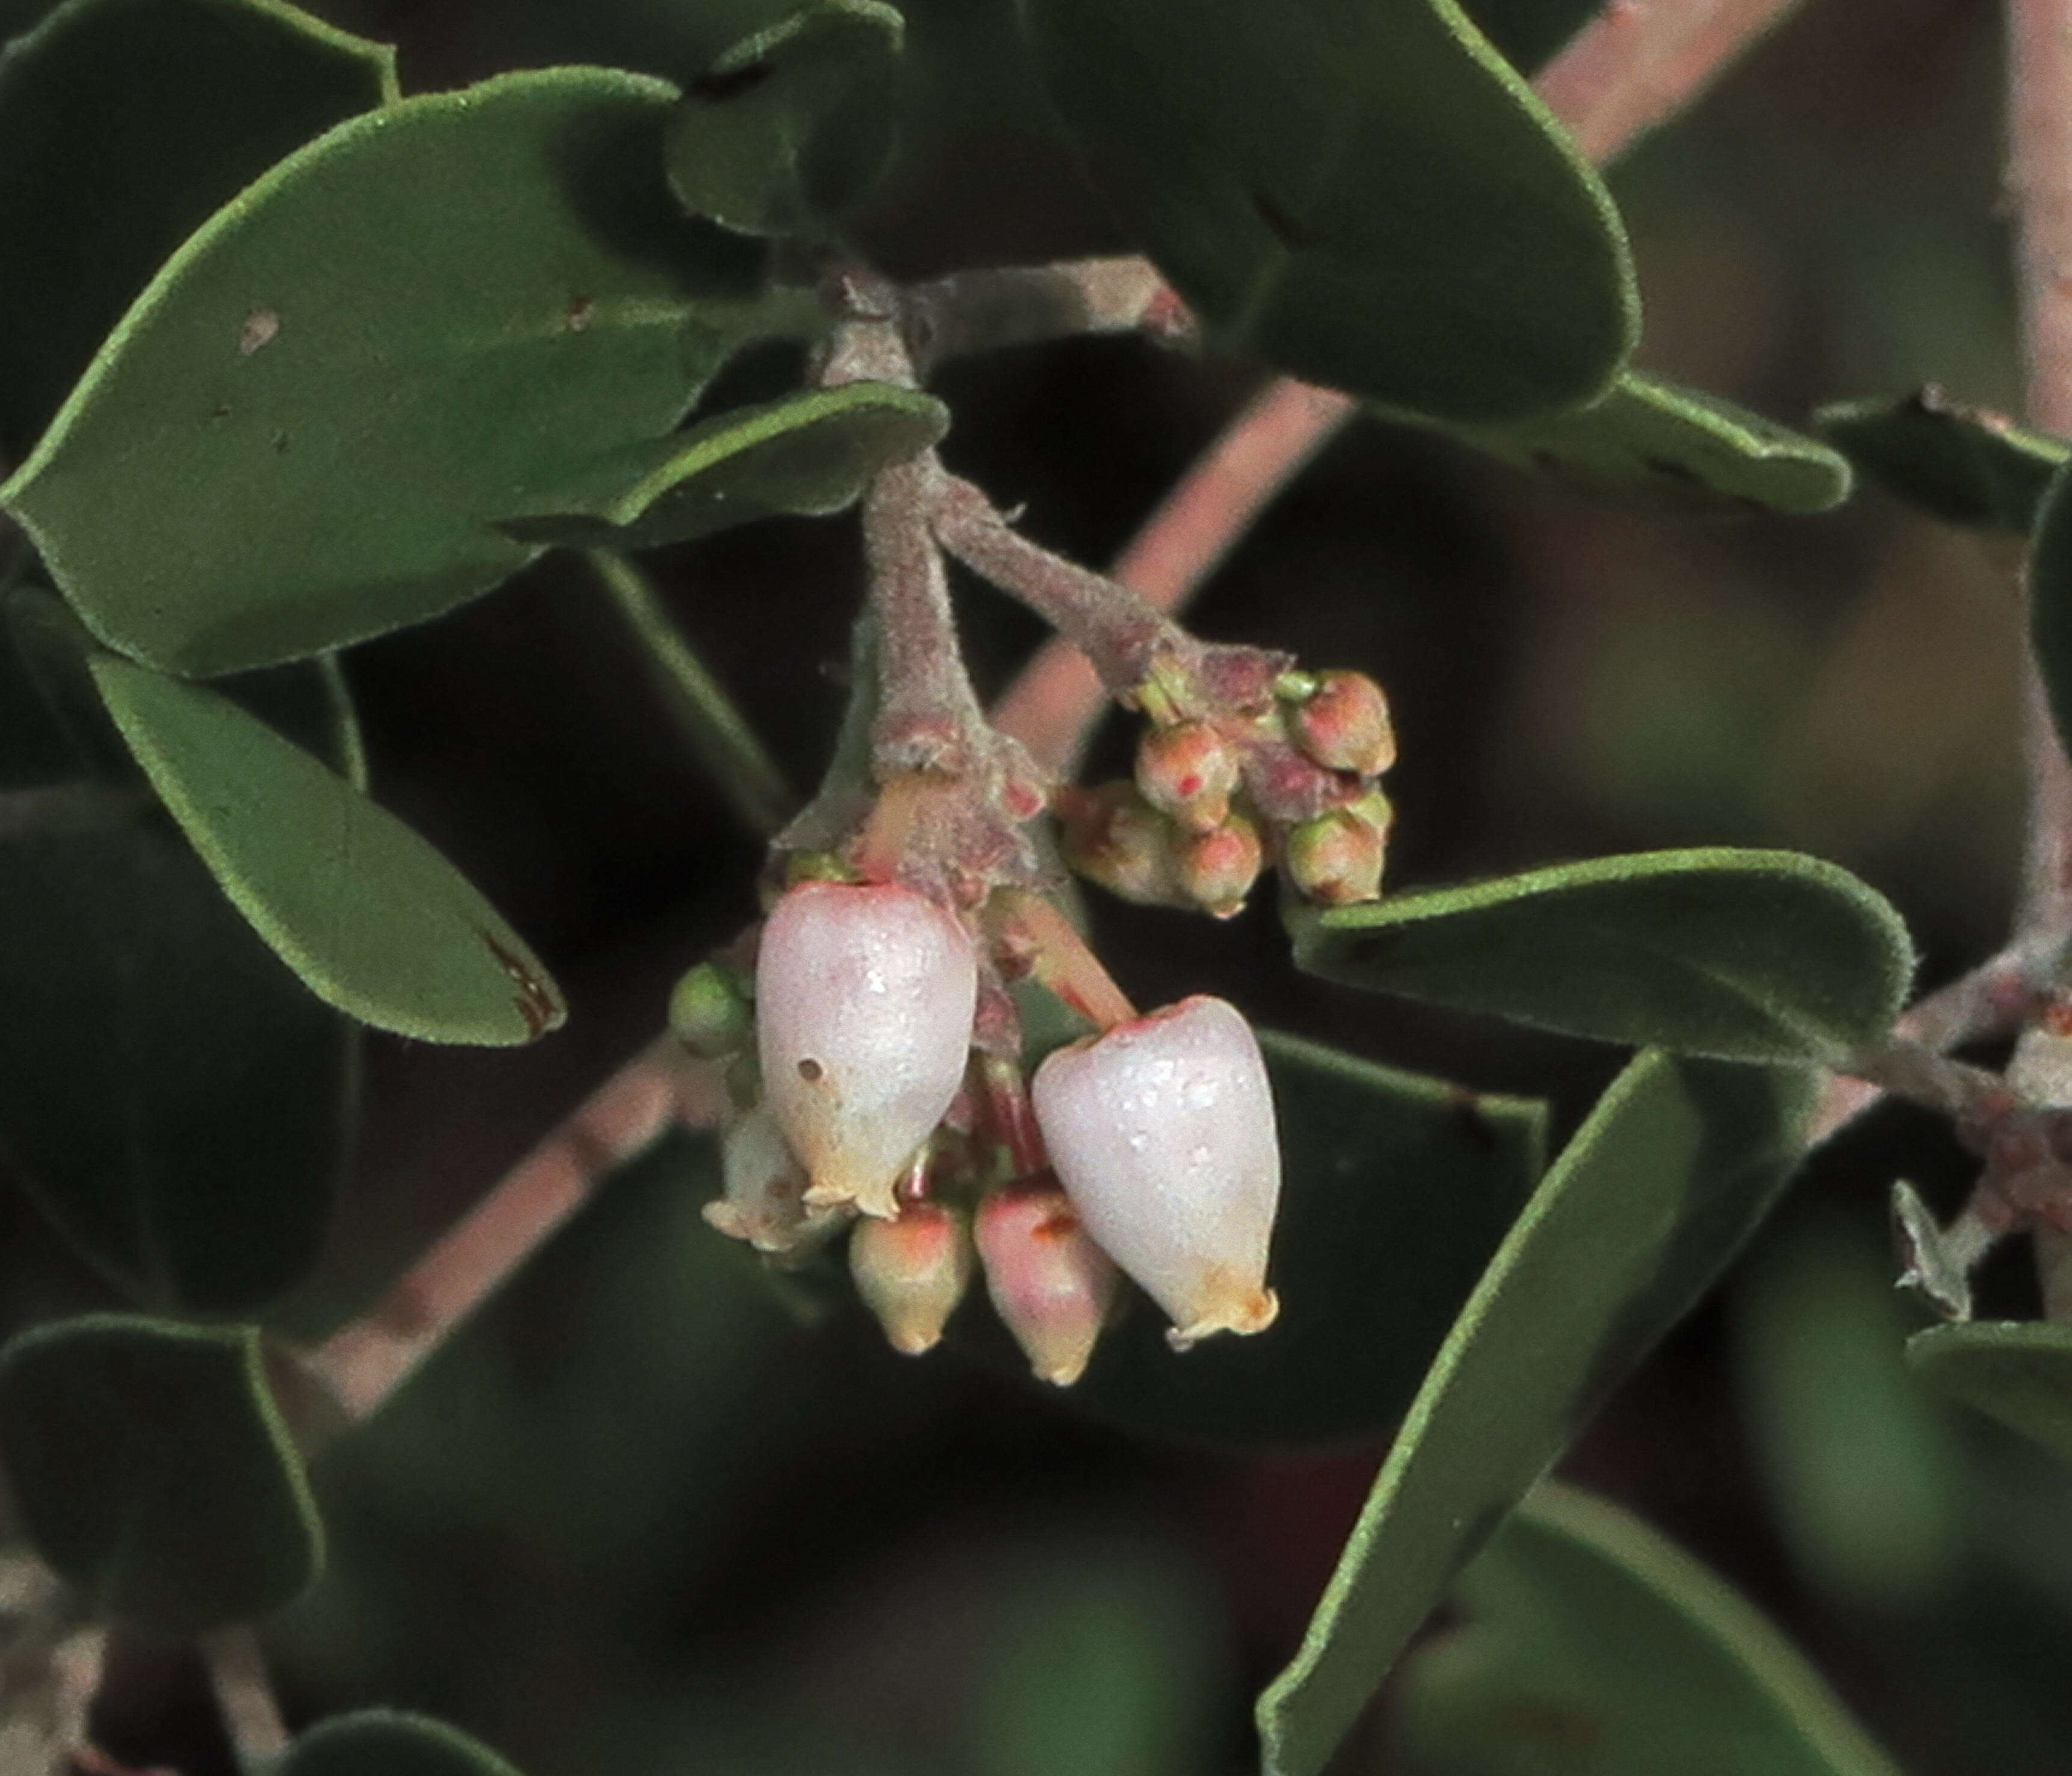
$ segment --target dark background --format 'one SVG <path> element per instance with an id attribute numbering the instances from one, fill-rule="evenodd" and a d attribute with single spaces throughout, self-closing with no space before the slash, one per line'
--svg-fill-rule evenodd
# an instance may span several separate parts
<path id="1" fill-rule="evenodd" d="M 1250 1699 L 1290 1654 L 1380 1453 L 1371 1447 L 1256 1458 L 1142 1443 L 955 1355 L 897 1359 L 853 1310 L 805 1325 L 699 1219 L 678 1170 L 657 1164 L 622 1180 L 317 1476 L 333 1537 L 331 1574 L 269 1637 L 292 1720 L 376 1701 L 426 1708 L 471 1729 L 536 1776 L 610 1770 L 1146 1776 L 1245 1767 Z M 1424 435 L 1364 423 L 1342 436 L 1260 524 L 1195 607 L 1199 629 L 1372 672 L 1388 687 L 1402 739 L 1392 881 L 1429 884 L 1601 852 L 1694 843 L 1790 845 L 1855 869 L 1906 911 L 1932 985 L 1992 951 L 2004 931 L 2019 839 L 2015 590 L 1974 542 L 1868 494 L 1829 517 L 1722 522 L 1583 504 Z M 1923 1404 L 1904 1380 L 1881 1202 L 1899 1175 L 1952 1207 L 1966 1161 L 1932 1118 L 1888 1110 L 1823 1153 L 1731 1279 L 1618 1397 L 1564 1466 L 1683 1540 L 1783 1620 L 1910 1771 L 2024 1773 L 2072 1769 L 2072 1489 L 2038 1457 Z M 553 558 L 469 610 L 353 652 L 379 795 L 468 869 L 570 989 L 571 1026 L 533 1050 L 462 1054 L 376 1039 L 362 1161 L 302 1324 L 349 1312 L 658 1027 L 676 974 L 754 916 L 758 846 L 687 760 L 626 639 L 574 570 Z M 1649 306 L 1642 364 L 1796 422 L 1821 401 L 1940 382 L 1967 401 L 2018 400 L 2000 176 L 1998 16 L 1983 0 L 1814 0 L 1683 122 L 1617 170 Z M 1063 343 L 954 365 L 939 381 L 956 420 L 944 452 L 1048 545 L 1104 561 L 1262 376 L 1126 340 Z M 1009 0 L 915 0 L 909 138 L 860 230 L 866 250 L 898 275 L 1120 249 L 1013 59 Z M 1213 989 L 1266 1022 L 1481 1087 L 1551 1096 L 1565 1133 L 1622 1057 L 1326 986 L 1293 972 L 1269 903 L 1227 927 L 1094 898 L 1097 944 L 1140 1004 Z M 841 712 L 834 679 L 861 587 L 853 524 L 770 521 L 656 559 L 686 631 L 801 787 L 816 779 Z M 683 78 L 782 0 L 420 0 L 317 9 L 401 47 L 406 92 L 557 60 L 598 60 Z M 127 1646 L 105 1741 L 118 1756 L 224 1768 L 194 1667 L 166 1647 Z M 34 1316 L 99 1299 L 18 1198 L 3 1199 L 14 1300 Z M 981 587 L 959 593 L 980 688 L 999 689 L 1038 638 L 1034 624 Z M 1345 1770 L 1392 1769 L 1377 1724 L 1346 1753 Z M 2027 1309 L 2014 1263 L 1993 1273 L 1988 1306 Z M 1096 775 L 1124 768 L 1127 734 L 1105 730 Z"/>

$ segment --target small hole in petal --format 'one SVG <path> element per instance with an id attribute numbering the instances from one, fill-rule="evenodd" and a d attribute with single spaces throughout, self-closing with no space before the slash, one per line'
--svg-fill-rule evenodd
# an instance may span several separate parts
<path id="1" fill-rule="evenodd" d="M 823 1078 L 824 1070 L 818 1060 L 808 1058 L 800 1060 L 797 1064 L 797 1071 L 800 1078 L 808 1083 L 816 1083 Z"/>

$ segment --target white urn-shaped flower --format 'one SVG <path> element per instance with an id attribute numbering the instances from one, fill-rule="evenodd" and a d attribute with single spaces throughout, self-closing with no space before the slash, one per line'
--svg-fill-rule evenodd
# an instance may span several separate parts
<path id="1" fill-rule="evenodd" d="M 886 1219 L 895 1214 L 894 1182 L 949 1108 L 964 1078 L 976 1000 L 976 959 L 971 938 L 952 913 L 917 892 L 897 885 L 810 882 L 791 888 L 775 906 L 762 933 L 757 964 L 756 1009 L 758 1052 L 767 1103 L 812 1181 L 805 1198 L 810 1206 L 853 1205 L 865 1214 Z"/>
<path id="2" fill-rule="evenodd" d="M 1198 995 L 1053 1053 L 1039 1067 L 1031 1086 L 1034 1108 L 1056 1174 L 1088 1234 L 1174 1320 L 1170 1341 L 1181 1349 L 1215 1331 L 1256 1333 L 1272 1323 L 1279 1304 L 1264 1280 L 1281 1178 L 1273 1104 L 1262 1055 L 1249 1024 L 1227 1001 Z"/>
<path id="3" fill-rule="evenodd" d="M 722 1196 L 704 1205 L 703 1219 L 720 1233 L 746 1241 L 765 1254 L 786 1254 L 832 1229 L 845 1218 L 842 1210 L 808 1206 L 804 1199 L 808 1181 L 804 1167 L 791 1152 L 768 1105 L 758 1104 L 734 1120 L 726 1130 L 722 1141 Z"/>

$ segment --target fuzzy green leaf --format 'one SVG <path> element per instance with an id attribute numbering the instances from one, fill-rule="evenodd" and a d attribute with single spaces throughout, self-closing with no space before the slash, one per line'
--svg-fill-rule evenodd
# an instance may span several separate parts
<path id="1" fill-rule="evenodd" d="M 1867 477 L 1901 500 L 1947 522 L 2025 534 L 2031 529 L 2046 483 L 2068 454 L 2068 446 L 2059 439 L 2020 427 L 2000 414 L 1955 403 L 1932 385 L 1897 401 L 1841 402 L 1822 408 L 1813 423 Z"/>
<path id="2" fill-rule="evenodd" d="M 32 642 L 45 689 L 58 694 L 74 727 L 99 730 L 86 757 L 64 745 L 64 778 L 0 798 L 0 1142 L 13 1172 L 60 1229 L 104 1274 L 145 1305 L 206 1314 L 247 1313 L 285 1293 L 314 1264 L 356 1110 L 357 1031 L 307 992 L 241 919 L 154 799 L 102 708 L 80 653 L 84 635 L 49 593 L 16 594 L 9 628 Z M 281 668 L 224 687 L 285 732 L 303 734 L 349 774 L 359 771 L 357 739 L 343 686 L 330 664 Z M 23 688 L 39 715 L 43 699 L 25 680 Z M 0 646 L 0 660 L 18 666 L 18 649 Z"/>
<path id="3" fill-rule="evenodd" d="M 1181 0 L 1023 0 L 1039 70 L 1094 182 L 1133 236 L 1223 343 L 1256 352 L 1293 374 L 1438 420 L 1490 425 L 1593 401 L 1605 392 L 1636 340 L 1639 313 L 1624 230 L 1603 185 L 1526 85 L 1451 0 L 1297 0 L 1279 6 Z"/>
<path id="4" fill-rule="evenodd" d="M 1794 515 L 1827 511 L 1846 500 L 1852 485 L 1848 462 L 1832 449 L 1719 397 L 1627 372 L 1603 399 L 1584 409 L 1500 429 L 1453 427 L 1454 436 L 1523 468 L 1537 471 L 1577 490 L 1633 504 L 1680 508 L 1764 509 Z"/>
<path id="5" fill-rule="evenodd" d="M 646 549 L 697 538 L 734 525 L 778 514 L 825 515 L 850 505 L 878 470 L 933 446 L 948 428 L 948 411 L 931 396 L 865 381 L 717 414 L 668 438 L 631 447 L 586 467 L 566 485 L 549 491 L 500 522 L 500 528 L 522 541 L 582 548 Z"/>
<path id="6" fill-rule="evenodd" d="M 669 183 L 684 208 L 746 235 L 778 236 L 814 232 L 852 208 L 881 173 L 896 143 L 904 22 L 898 11 L 875 0 L 817 0 L 727 49 L 688 86 L 670 121 L 666 146 Z"/>
<path id="7" fill-rule="evenodd" d="M 412 99 L 343 124 L 277 166 L 193 234 L 130 310 L 31 458 L 0 491 L 89 628 L 106 643 L 163 669 L 203 676 L 300 657 L 433 617 L 500 582 L 536 553 L 490 522 L 602 455 L 669 433 L 750 317 L 754 248 L 677 216 L 660 172 L 660 136 L 675 92 L 664 83 L 602 70 L 571 68 L 510 75 L 463 91 Z"/>
<path id="8" fill-rule="evenodd" d="M 1622 1073 L 1547 1175 L 1453 1325 L 1404 1422 L 1294 1661 L 1261 1697 L 1258 1712 L 1268 1776 L 1314 1776 L 1453 1578 L 1586 1422 L 1614 1386 L 1704 1292 L 1774 1201 L 1799 1153 L 1799 1130 L 1814 1097 L 1808 1073 L 1642 1054 Z"/>
<path id="9" fill-rule="evenodd" d="M 1449 1327 L 1544 1166 L 1544 1108 L 1377 1066 L 1292 1037 L 1262 1032 L 1281 1137 L 1285 1182 L 1270 1271 L 1284 1307 L 1273 1327 L 1256 1337 L 1216 1340 L 1181 1355 L 1166 1344 L 1162 1318 L 1144 1301 L 1104 1335 L 1087 1375 L 1073 1388 L 1074 1402 L 1163 1435 L 1223 1441 L 1293 1443 L 1381 1431 L 1399 1420 Z"/>
<path id="10" fill-rule="evenodd" d="M 274 1776 L 517 1776 L 511 1765 L 476 1739 L 442 1721 L 422 1715 L 388 1709 L 368 1709 L 326 1720 L 302 1735 L 278 1767 Z"/>
<path id="11" fill-rule="evenodd" d="M 1298 966 L 1329 979 L 1581 1036 L 1725 1059 L 1832 1063 L 1889 1030 L 1912 973 L 1912 949 L 1900 917 L 1884 899 L 1845 871 L 1813 858 L 1779 852 L 1704 849 L 1604 858 L 1458 888 L 1423 891 L 1326 911 L 1295 908 L 1289 919 Z"/>
<path id="12" fill-rule="evenodd" d="M 69 0 L 0 53 L 0 458 L 25 457 L 122 312 L 185 237 L 273 164 L 340 121 L 397 97 L 392 52 L 274 0 Z"/>
<path id="13" fill-rule="evenodd" d="M 364 1022 L 423 1040 L 493 1045 L 526 1043 L 561 1023 L 566 1008 L 545 968 L 484 898 L 426 841 L 323 765 L 216 693 L 101 653 L 90 664 L 108 708 L 154 787 L 218 882 L 259 934 L 321 999 Z"/>
<path id="14" fill-rule="evenodd" d="M 289 1603 L 314 1580 L 323 1564 L 322 1530 L 298 1457 L 265 1385 L 257 1332 L 249 1328 L 202 1329 L 135 1316 L 108 1314 L 56 1322 L 15 1338 L 0 1354 L 0 1448 L 29 1538 L 41 1556 L 103 1614 L 182 1634 L 261 1615 Z"/>
<path id="15" fill-rule="evenodd" d="M 1980 1322 L 1930 1327 L 1908 1340 L 1907 1359 L 1922 1382 L 2037 1441 L 2072 1464 L 2072 1326 L 2047 1323 Z"/>
<path id="16" fill-rule="evenodd" d="M 1420 1651 L 1408 1662 L 1398 1708 L 1406 1762 L 1420 1770 L 1473 1774 L 1586 1766 L 1591 1776 L 1899 1776 L 1894 1766 L 1778 1628 L 1712 1572 L 1638 1519 L 1610 1503 L 1550 1482 L 1536 1490 L 1463 1574 L 1456 1594 L 1469 1625 Z"/>

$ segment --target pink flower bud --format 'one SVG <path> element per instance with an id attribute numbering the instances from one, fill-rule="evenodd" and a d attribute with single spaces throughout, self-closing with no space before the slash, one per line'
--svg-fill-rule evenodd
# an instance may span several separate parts
<path id="1" fill-rule="evenodd" d="M 1077 1380 L 1088 1363 L 1119 1281 L 1114 1264 L 1087 1235 L 1064 1191 L 1048 1185 L 1001 1192 L 986 1199 L 978 1211 L 974 1234 L 991 1301 L 1041 1379 L 1063 1388 Z"/>
<path id="2" fill-rule="evenodd" d="M 1172 848 L 1177 834 L 1172 823 L 1146 803 L 1133 783 L 1117 781 L 1088 791 L 1069 787 L 1059 791 L 1054 803 L 1061 823 L 1061 850 L 1068 868 L 1120 898 L 1139 904 L 1186 905 L 1186 900 L 1175 878 Z"/>
<path id="3" fill-rule="evenodd" d="M 896 1212 L 893 1187 L 902 1168 L 952 1105 L 964 1074 L 976 1005 L 977 965 L 972 939 L 951 913 L 902 886 L 808 882 L 788 890 L 770 915 L 758 947 L 756 996 L 759 1058 L 767 1101 L 787 1141 L 810 1173 L 809 1205 L 853 1203 L 865 1214 L 888 1218 Z"/>
<path id="4" fill-rule="evenodd" d="M 1146 801 L 1193 832 L 1207 832 L 1219 825 L 1228 812 L 1230 797 L 1238 786 L 1240 773 L 1238 757 L 1214 724 L 1202 719 L 1149 728 L 1140 742 L 1136 763 L 1136 781 Z"/>
<path id="5" fill-rule="evenodd" d="M 1280 1183 L 1280 1161 L 1272 1097 L 1260 1047 L 1244 1017 L 1224 1001 L 1198 995 L 1054 1053 L 1039 1067 L 1031 1087 L 1035 1111 L 1057 1174 L 1087 1233 L 1174 1321 L 1168 1338 L 1180 1349 L 1215 1331 L 1259 1332 L 1272 1322 L 1278 1302 L 1264 1282 Z"/>
<path id="6" fill-rule="evenodd" d="M 1368 814 L 1354 808 L 1341 808 L 1294 828 L 1286 837 L 1282 862 L 1286 877 L 1305 898 L 1323 906 L 1346 905 L 1378 898 L 1384 861 L 1386 828 Z"/>
<path id="7" fill-rule="evenodd" d="M 1211 832 L 1185 840 L 1178 849 L 1176 868 L 1178 882 L 1198 904 L 1219 919 L 1233 917 L 1241 910 L 1264 863 L 1262 849 L 1256 828 L 1242 816 L 1233 814 Z"/>
<path id="8" fill-rule="evenodd" d="M 735 1119 L 726 1132 L 722 1145 L 723 1196 L 703 1206 L 706 1223 L 726 1236 L 745 1240 L 761 1252 L 789 1252 L 820 1233 L 831 1231 L 844 1218 L 841 1211 L 808 1206 L 805 1201 L 807 1179 L 804 1168 L 787 1145 L 775 1118 L 765 1105 L 758 1105 Z"/>
<path id="9" fill-rule="evenodd" d="M 1333 670 L 1318 675 L 1314 693 L 1290 711 L 1287 719 L 1291 736 L 1312 759 L 1329 768 L 1371 777 L 1387 770 L 1396 758 L 1396 744 L 1385 696 L 1378 684 L 1364 673 Z"/>
<path id="10" fill-rule="evenodd" d="M 851 1235 L 849 1260 L 857 1289 L 895 1349 L 906 1355 L 919 1355 L 935 1346 L 968 1285 L 972 1267 L 971 1240 L 962 1218 L 938 1204 L 924 1202 L 906 1205 L 894 1220 L 864 1219 Z"/>

